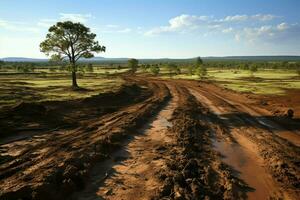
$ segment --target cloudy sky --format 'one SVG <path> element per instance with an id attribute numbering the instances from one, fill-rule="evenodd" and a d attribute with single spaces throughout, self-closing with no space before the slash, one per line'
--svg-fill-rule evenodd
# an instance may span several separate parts
<path id="1" fill-rule="evenodd" d="M 41 58 L 45 57 L 39 50 L 39 43 L 44 39 L 49 27 L 58 21 L 70 20 L 83 23 L 91 28 L 95 32 L 100 43 L 107 47 L 107 52 L 98 56 L 112 57 L 159 58 L 163 57 L 178 58 L 184 58 L 198 56 L 264 55 L 300 55 L 300 0 L 42 0 L 0 0 L 0 57 L 30 57 Z"/>

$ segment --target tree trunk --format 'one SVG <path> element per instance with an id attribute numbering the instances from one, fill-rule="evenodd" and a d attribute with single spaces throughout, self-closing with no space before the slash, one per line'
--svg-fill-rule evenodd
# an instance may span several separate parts
<path id="1" fill-rule="evenodd" d="M 71 65 L 72 77 L 72 87 L 74 88 L 78 88 L 78 86 L 76 76 L 76 66 L 74 61 L 71 61 Z"/>
<path id="2" fill-rule="evenodd" d="M 72 71 L 72 87 L 74 88 L 78 88 L 76 76 L 76 72 L 74 71 Z"/>

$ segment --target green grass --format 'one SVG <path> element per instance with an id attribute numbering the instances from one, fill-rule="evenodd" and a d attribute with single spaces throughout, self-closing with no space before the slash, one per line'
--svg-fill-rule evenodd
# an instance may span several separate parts
<path id="1" fill-rule="evenodd" d="M 279 95 L 284 94 L 286 89 L 300 89 L 300 79 L 297 79 L 297 75 L 294 71 L 290 70 L 261 70 L 253 74 L 253 78 L 249 72 L 250 71 L 241 70 L 237 71 L 231 70 L 210 70 L 209 73 L 209 79 L 214 80 L 222 85 L 227 88 L 230 89 L 242 92 L 250 92 L 258 94 L 275 94 Z"/>
<path id="2" fill-rule="evenodd" d="M 83 75 L 78 77 L 78 85 L 83 88 L 88 90 L 84 91 L 77 91 L 71 90 L 71 79 L 69 74 L 49 74 L 41 75 L 35 74 L 31 75 L 17 74 L 12 75 L 0 75 L 0 107 L 6 106 L 10 106 L 22 101 L 27 102 L 36 102 L 52 100 L 58 100 L 58 101 L 74 99 L 79 99 L 106 92 L 116 90 L 122 85 L 123 81 L 122 79 L 116 76 L 108 76 L 96 74 Z"/>
<path id="3" fill-rule="evenodd" d="M 253 78 L 250 72 L 246 70 L 240 70 L 218 69 L 208 69 L 208 80 L 212 80 L 218 83 L 226 88 L 241 92 L 251 92 L 257 94 L 272 94 L 281 95 L 285 93 L 286 89 L 300 89 L 300 79 L 296 72 L 292 70 L 260 70 L 253 75 Z M 184 73 L 179 75 L 174 76 L 173 78 L 199 80 L 199 77 L 195 75 L 189 75 Z M 165 73 L 161 74 L 161 78 L 171 78 L 166 74 Z"/>

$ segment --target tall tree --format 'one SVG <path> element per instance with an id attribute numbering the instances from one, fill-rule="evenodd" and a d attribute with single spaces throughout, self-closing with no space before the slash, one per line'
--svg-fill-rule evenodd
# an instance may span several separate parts
<path id="1" fill-rule="evenodd" d="M 100 45 L 98 41 L 95 41 L 96 34 L 90 32 L 89 28 L 80 23 L 74 23 L 70 21 L 66 21 L 64 22 L 58 22 L 54 25 L 49 28 L 48 33 L 45 40 L 40 44 L 40 50 L 48 56 L 51 56 L 51 59 L 59 60 L 63 60 L 68 59 L 70 64 L 72 75 L 72 87 L 78 88 L 76 77 L 77 68 L 76 63 L 80 58 L 90 58 L 94 56 L 94 53 L 103 52 L 106 50 L 105 46 Z"/>
<path id="2" fill-rule="evenodd" d="M 202 59 L 199 57 L 197 57 L 196 60 L 196 67 L 200 67 L 203 63 Z"/>
<path id="3" fill-rule="evenodd" d="M 196 67 L 195 72 L 202 80 L 207 74 L 207 70 L 203 63 L 203 60 L 199 57 L 197 57 L 196 60 Z"/>
<path id="4" fill-rule="evenodd" d="M 129 59 L 128 62 L 128 66 L 133 74 L 134 73 L 137 71 L 138 65 L 138 60 L 133 58 L 134 59 Z"/>

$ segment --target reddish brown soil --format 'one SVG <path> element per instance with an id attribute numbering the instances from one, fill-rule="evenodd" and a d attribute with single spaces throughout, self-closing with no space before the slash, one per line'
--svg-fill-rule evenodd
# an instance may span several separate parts
<path id="1" fill-rule="evenodd" d="M 247 94 L 242 94 L 221 88 L 213 83 L 179 80 L 162 80 L 144 77 L 126 78 L 128 84 L 115 93 L 100 95 L 79 101 L 59 102 L 46 102 L 39 104 L 22 104 L 14 108 L 1 111 L 0 120 L 1 139 L 0 146 L 0 199 L 138 199 L 247 199 L 296 199 L 300 194 L 300 175 L 299 164 L 300 160 L 299 111 L 300 102 L 287 96 L 273 98 Z M 295 112 L 294 119 L 286 118 L 284 111 L 291 107 Z M 281 111 L 274 113 L 274 105 L 281 105 Z"/>

